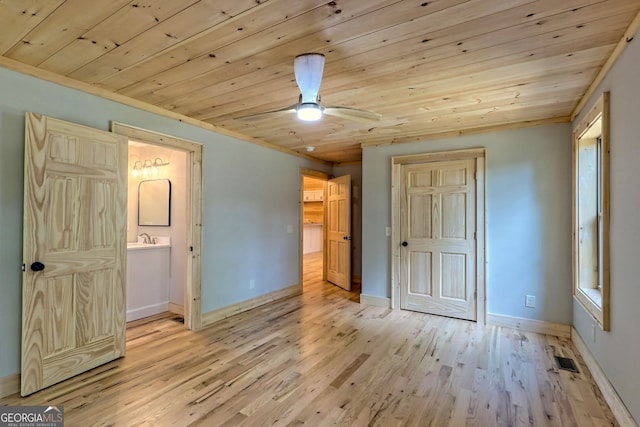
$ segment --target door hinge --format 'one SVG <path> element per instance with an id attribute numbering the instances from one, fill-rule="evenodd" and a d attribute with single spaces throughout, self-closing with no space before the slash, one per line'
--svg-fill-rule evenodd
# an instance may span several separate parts
<path id="1" fill-rule="evenodd" d="M 473 235 L 473 239 L 476 240 L 477 240 L 477 231 L 474 231 Z"/>
<path id="2" fill-rule="evenodd" d="M 26 272 L 26 265 L 24 264 L 22 264 L 21 269 L 22 272 Z"/>
<path id="3" fill-rule="evenodd" d="M 189 246 L 189 251 L 192 252 L 193 252 L 193 246 Z"/>
<path id="4" fill-rule="evenodd" d="M 478 176 L 478 174 L 477 169 L 474 173 L 474 178 L 477 182 Z"/>

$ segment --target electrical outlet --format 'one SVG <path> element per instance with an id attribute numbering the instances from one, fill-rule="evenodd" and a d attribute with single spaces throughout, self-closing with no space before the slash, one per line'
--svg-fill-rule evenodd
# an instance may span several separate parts
<path id="1" fill-rule="evenodd" d="M 254 289 L 255 287 L 255 281 L 254 279 L 250 279 L 249 283 L 249 287 L 250 289 Z"/>
<path id="2" fill-rule="evenodd" d="M 536 297 L 532 295 L 526 295 L 525 300 L 525 307 L 534 308 L 535 308 L 536 302 Z"/>

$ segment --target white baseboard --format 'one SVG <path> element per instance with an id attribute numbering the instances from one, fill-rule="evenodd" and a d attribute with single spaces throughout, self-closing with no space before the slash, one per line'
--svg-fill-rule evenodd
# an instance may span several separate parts
<path id="1" fill-rule="evenodd" d="M 618 422 L 621 426 L 634 427 L 639 427 L 633 418 L 595 358 L 575 328 L 571 327 L 571 338 L 574 345 L 580 354 L 598 387 L 602 393 L 605 400 L 611 409 Z"/>
<path id="2" fill-rule="evenodd" d="M 509 316 L 487 313 L 487 323 L 498 326 L 502 326 L 524 331 L 556 336 L 566 338 L 571 338 L 571 325 L 543 321 L 531 319 Z"/>
<path id="3" fill-rule="evenodd" d="M 382 307 L 389 308 L 391 307 L 391 299 L 389 298 L 382 297 L 364 294 L 360 294 L 360 304 L 362 304 Z"/>
<path id="4" fill-rule="evenodd" d="M 166 312 L 169 308 L 169 301 L 146 306 L 126 311 L 126 321 L 128 322 L 139 319 Z"/>
<path id="5" fill-rule="evenodd" d="M 301 286 L 297 285 L 293 285 L 283 289 L 276 291 L 257 297 L 229 306 L 203 314 L 202 317 L 202 327 L 206 326 L 226 318 L 274 301 L 300 294 L 302 291 Z"/>
<path id="6" fill-rule="evenodd" d="M 0 378 L 0 399 L 20 392 L 20 374 L 16 373 L 5 377 Z"/>

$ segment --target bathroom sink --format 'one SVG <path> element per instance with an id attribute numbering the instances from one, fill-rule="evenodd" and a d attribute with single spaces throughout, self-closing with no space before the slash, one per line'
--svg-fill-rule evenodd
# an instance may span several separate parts
<path id="1" fill-rule="evenodd" d="M 163 243 L 151 244 L 139 242 L 128 242 L 127 245 L 127 249 L 136 249 L 134 250 L 143 249 L 148 249 L 161 248 L 168 247 L 171 245 L 168 243 Z"/>
<path id="2" fill-rule="evenodd" d="M 153 245 L 144 243 L 137 242 L 128 242 L 127 245 L 128 248 L 140 248 Z"/>

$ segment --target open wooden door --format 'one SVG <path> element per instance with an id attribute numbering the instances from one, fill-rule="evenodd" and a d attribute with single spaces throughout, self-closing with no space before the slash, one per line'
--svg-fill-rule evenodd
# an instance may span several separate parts
<path id="1" fill-rule="evenodd" d="M 27 395 L 124 355 L 125 351 L 125 298 L 127 179 L 127 138 L 27 112 L 26 119 L 25 155 L 24 234 L 23 258 L 25 265 L 23 279 L 21 395 Z"/>
<path id="2" fill-rule="evenodd" d="M 327 210 L 327 280 L 349 291 L 351 290 L 351 175 L 346 175 L 327 181 L 327 198 L 326 202 Z"/>

